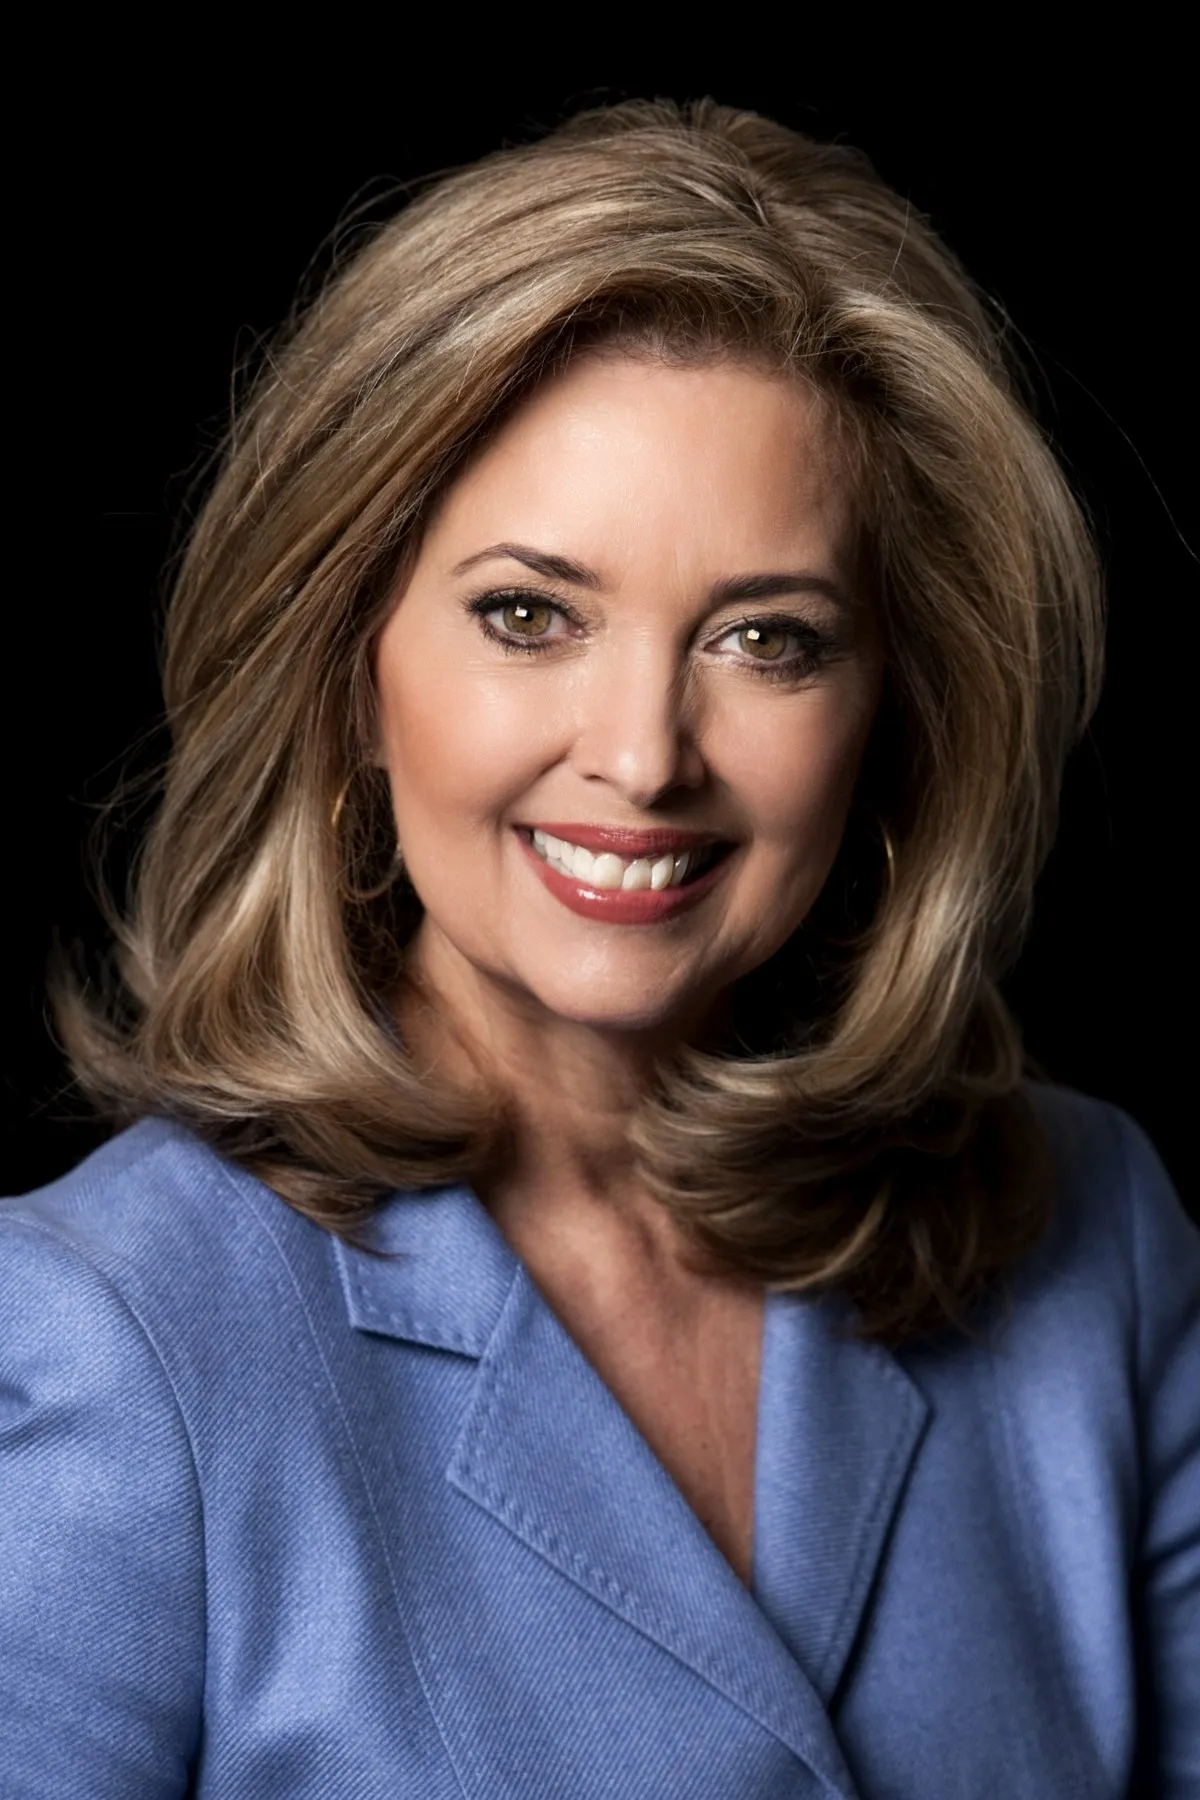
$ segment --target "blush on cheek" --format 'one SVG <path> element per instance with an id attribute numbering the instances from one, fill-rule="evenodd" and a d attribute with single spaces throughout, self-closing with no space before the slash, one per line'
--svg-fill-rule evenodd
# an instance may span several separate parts
<path id="1" fill-rule="evenodd" d="M 545 723 L 527 705 L 532 695 L 497 694 L 485 684 L 433 680 L 418 681 L 408 676 L 391 682 L 381 713 L 385 756 L 392 783 L 397 822 L 407 852 L 418 853 L 414 833 L 424 840 L 441 840 L 442 854 L 456 856 L 465 844 L 477 845 L 481 832 L 498 827 L 530 787 L 549 758 L 543 739 Z"/>
<path id="2" fill-rule="evenodd" d="M 747 874 L 756 866 L 756 877 L 747 884 L 746 902 L 759 917 L 758 933 L 769 942 L 765 954 L 772 954 L 803 922 L 816 903 L 837 858 L 852 802 L 871 716 L 859 714 L 850 730 L 844 714 L 841 719 L 809 717 L 810 728 L 786 745 L 775 743 L 772 754 L 760 746 L 762 777 L 758 784 L 742 782 L 759 857 L 751 857 Z"/>
<path id="3" fill-rule="evenodd" d="M 746 812 L 766 840 L 780 844 L 815 843 L 839 831 L 854 791 L 874 711 L 862 681 L 849 679 L 803 697 L 808 703 L 799 714 L 782 712 L 763 721 L 744 715 L 730 722 L 733 726 L 713 763 L 723 782 L 742 799 Z"/>

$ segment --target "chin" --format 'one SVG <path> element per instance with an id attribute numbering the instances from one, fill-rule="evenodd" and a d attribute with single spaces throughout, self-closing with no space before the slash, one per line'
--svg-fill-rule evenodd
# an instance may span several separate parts
<path id="1" fill-rule="evenodd" d="M 536 989 L 535 996 L 546 1010 L 562 1021 L 601 1032 L 639 1032 L 659 1030 L 670 1025 L 695 1005 L 695 996 L 690 991 L 682 994 L 657 992 L 649 996 L 643 983 L 634 990 L 623 992 L 615 984 L 606 990 L 599 984 L 558 990 Z"/>

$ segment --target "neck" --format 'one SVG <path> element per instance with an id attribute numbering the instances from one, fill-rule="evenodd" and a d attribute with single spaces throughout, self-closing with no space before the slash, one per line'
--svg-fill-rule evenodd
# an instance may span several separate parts
<path id="1" fill-rule="evenodd" d="M 548 1013 L 529 997 L 443 959 L 432 945 L 411 958 L 412 982 L 398 1003 L 401 1030 L 422 1064 L 467 1087 L 486 1079 L 504 1094 L 512 1123 L 511 1152 L 504 1168 L 477 1182 L 479 1197 L 514 1242 L 530 1234 L 594 1234 L 612 1232 L 636 1239 L 641 1249 L 657 1258 L 675 1258 L 676 1230 L 638 1180 L 628 1129 L 660 1063 L 683 1043 L 702 1040 L 710 1014 L 643 1029 L 599 1028 Z"/>

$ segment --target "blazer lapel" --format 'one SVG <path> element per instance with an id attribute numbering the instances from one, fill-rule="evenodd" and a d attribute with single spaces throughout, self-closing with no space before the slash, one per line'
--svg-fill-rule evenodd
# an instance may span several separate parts
<path id="1" fill-rule="evenodd" d="M 915 1387 L 886 1353 L 835 1339 L 839 1308 L 768 1295 L 759 1405 L 754 1588 L 747 1593 L 651 1450 L 549 1307 L 473 1193 L 449 1191 L 398 1199 L 381 1217 L 381 1243 L 394 1255 L 385 1260 L 338 1248 L 351 1322 L 361 1330 L 454 1351 L 479 1361 L 444 1473 L 447 1482 L 575 1586 L 716 1690 L 783 1743 L 836 1795 L 855 1794 L 826 1709 L 857 1628 L 927 1410 Z"/>
<path id="2" fill-rule="evenodd" d="M 361 1331 L 480 1358 L 484 1353 L 521 1265 L 473 1192 L 459 1187 L 430 1193 L 398 1195 L 375 1216 L 370 1229 L 370 1252 L 356 1250 L 337 1240 L 333 1241 L 350 1322 Z"/>
<path id="3" fill-rule="evenodd" d="M 784 1743 L 840 1795 L 854 1792 L 824 1710 L 803 1672 L 709 1537 L 656 1457 L 522 1270 L 518 1275 L 481 1365 L 470 1407 L 447 1474 L 450 1481 L 577 1586 L 715 1688 Z"/>
<path id="4" fill-rule="evenodd" d="M 832 1297 L 814 1302 L 783 1294 L 769 1296 L 765 1324 L 756 1470 L 754 1591 L 759 1604 L 812 1682 L 823 1703 L 830 1704 L 845 1667 L 930 1412 L 928 1402 L 896 1359 L 880 1347 L 848 1340 L 843 1334 L 855 1317 L 851 1306 Z"/>

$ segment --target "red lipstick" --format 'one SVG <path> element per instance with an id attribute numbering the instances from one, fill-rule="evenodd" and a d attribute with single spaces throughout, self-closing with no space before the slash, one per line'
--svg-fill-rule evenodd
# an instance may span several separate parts
<path id="1" fill-rule="evenodd" d="M 698 850 L 723 841 L 720 833 L 667 828 L 640 830 L 575 823 L 545 822 L 538 820 L 535 828 L 559 839 L 597 853 L 609 852 L 626 858 L 652 857 Z M 516 828 L 531 833 L 535 824 L 523 824 Z"/>
<path id="2" fill-rule="evenodd" d="M 647 925 L 663 923 L 691 909 L 702 901 L 720 880 L 731 859 L 724 855 L 694 881 L 657 891 L 598 888 L 559 871 L 543 859 L 532 845 L 532 826 L 516 827 L 517 840 L 541 882 L 558 901 L 580 916 L 612 924 Z M 712 844 L 728 842 L 715 833 L 673 831 L 668 829 L 637 832 L 611 828 L 539 823 L 537 829 L 595 852 L 609 852 L 626 857 L 650 857 L 702 849 Z"/>

